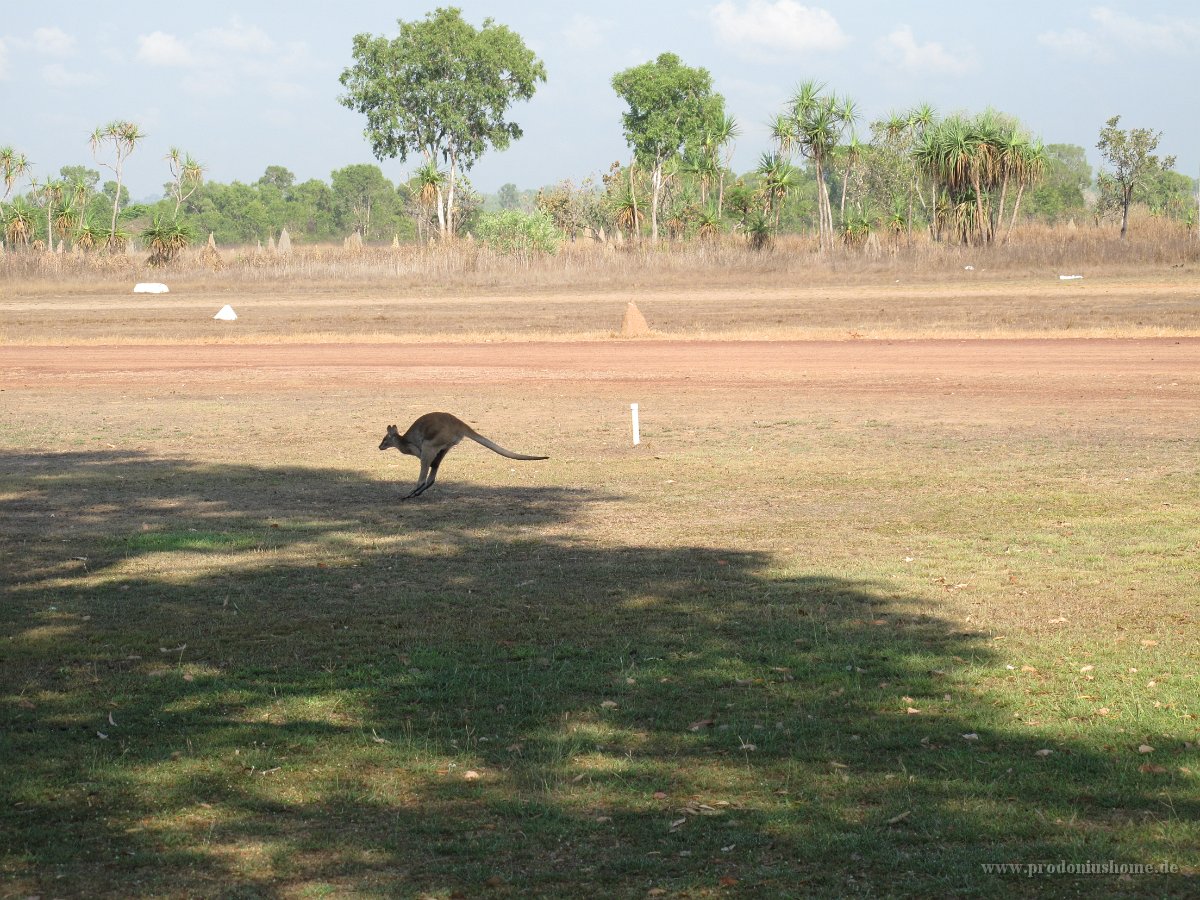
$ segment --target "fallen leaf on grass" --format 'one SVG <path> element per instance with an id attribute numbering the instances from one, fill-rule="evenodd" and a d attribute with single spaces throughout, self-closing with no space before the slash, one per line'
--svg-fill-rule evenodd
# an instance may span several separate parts
<path id="1" fill-rule="evenodd" d="M 1053 754 L 1055 752 L 1051 749 L 1044 748 L 1039 750 L 1034 754 L 1040 757 L 1047 757 Z"/>
<path id="2" fill-rule="evenodd" d="M 980 739 L 978 734 L 973 732 L 960 735 L 964 740 L 971 741 L 979 741 Z"/>
<path id="3" fill-rule="evenodd" d="M 482 777 L 479 772 L 472 770 L 468 770 L 463 773 L 463 779 L 469 781 L 473 781 L 478 780 Z"/>
<path id="4" fill-rule="evenodd" d="M 1144 743 L 1138 746 L 1138 752 L 1142 754 L 1146 754 L 1150 753 L 1154 751 L 1154 747 Z"/>
<path id="5" fill-rule="evenodd" d="M 619 704 L 617 702 L 610 700 L 605 700 L 600 704 L 602 708 L 609 709 L 613 709 L 618 708 Z"/>
<path id="6" fill-rule="evenodd" d="M 667 799 L 668 795 L 662 791 L 657 791 L 652 794 L 654 799 L 659 800 Z"/>
<path id="7" fill-rule="evenodd" d="M 1166 768 L 1160 765 L 1149 763 L 1139 766 L 1139 771 L 1143 773 L 1154 774 L 1164 774 L 1168 771 Z"/>
<path id="8" fill-rule="evenodd" d="M 723 876 L 719 878 L 719 884 L 724 887 L 732 887 L 738 884 L 738 879 L 730 876 Z"/>
<path id="9" fill-rule="evenodd" d="M 711 719 L 703 719 L 692 723 L 688 727 L 688 731 L 697 732 L 712 726 L 715 724 L 715 720 Z"/>
<path id="10" fill-rule="evenodd" d="M 912 810 L 908 810 L 893 817 L 887 821 L 887 825 L 895 825 L 907 819 L 911 814 Z"/>
<path id="11" fill-rule="evenodd" d="M 686 816 L 670 823 L 669 828 L 670 831 L 675 831 L 684 825 L 688 821 Z"/>

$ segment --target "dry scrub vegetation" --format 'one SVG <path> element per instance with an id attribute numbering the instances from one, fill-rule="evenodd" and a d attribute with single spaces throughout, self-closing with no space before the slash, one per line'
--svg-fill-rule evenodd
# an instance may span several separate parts
<path id="1" fill-rule="evenodd" d="M 887 238 L 822 256 L 815 237 L 785 236 L 763 250 L 752 250 L 740 236 L 682 242 L 602 244 L 588 239 L 564 245 L 558 254 L 502 255 L 469 238 L 451 246 L 437 244 L 364 247 L 352 244 L 298 247 L 285 253 L 258 248 L 192 249 L 167 266 L 150 267 L 142 251 L 116 255 L 97 254 L 7 253 L 0 257 L 0 277 L 10 280 L 39 279 L 45 286 L 154 275 L 236 289 L 262 282 L 344 283 L 348 281 L 421 286 L 428 290 L 531 288 L 537 289 L 624 288 L 694 284 L 742 285 L 748 276 L 760 284 L 792 285 L 799 279 L 822 284 L 885 276 L 927 279 L 956 276 L 968 266 L 1010 276 L 1075 273 L 1082 270 L 1112 274 L 1142 272 L 1147 267 L 1180 267 L 1200 261 L 1200 243 L 1190 228 L 1172 221 L 1147 216 L 1133 225 L 1135 237 L 1123 242 L 1111 227 L 1024 225 L 1002 246 L 985 248 L 932 242 L 925 236 Z"/>
<path id="2" fill-rule="evenodd" d="M 9 344 L 70 343 L 482 340 L 592 340 L 616 337 L 627 301 L 635 299 L 650 324 L 651 338 L 794 339 L 1051 336 L 1200 335 L 1200 308 L 1195 301 L 1194 280 L 1200 244 L 1179 224 L 1150 218 L 1136 222 L 1135 238 L 1122 242 L 1111 229 L 1026 226 L 1005 246 L 984 248 L 932 244 L 925 239 L 818 254 L 815 239 L 788 237 L 759 252 L 738 238 L 659 245 L 571 243 L 554 255 L 504 256 L 473 240 L 447 245 L 382 247 L 304 246 L 283 254 L 254 248 L 190 251 L 168 267 L 150 268 L 142 255 L 6 254 L 0 257 L 1 307 L 8 313 L 0 338 Z M 132 282 L 165 280 L 172 294 L 155 297 L 130 294 Z M 243 316 L 234 326 L 213 326 L 211 315 L 228 302 Z"/>

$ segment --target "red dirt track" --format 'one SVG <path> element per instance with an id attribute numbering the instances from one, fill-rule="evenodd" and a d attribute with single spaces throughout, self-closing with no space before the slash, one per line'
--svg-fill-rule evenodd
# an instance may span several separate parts
<path id="1" fill-rule="evenodd" d="M 734 382 L 804 379 L 833 380 L 996 378 L 1008 379 L 1126 377 L 1135 379 L 1163 375 L 1191 380 L 1200 377 L 1200 338 L 1164 338 L 1160 339 L 1066 339 L 863 341 L 624 341 L 568 343 L 549 342 L 469 344 L 336 344 L 40 346 L 0 346 L 0 371 L 7 379 L 39 375 L 120 377 L 122 373 L 172 372 L 250 369 L 319 369 L 322 380 L 336 380 L 353 370 L 404 370 L 456 380 L 543 380 L 596 381 L 653 379 L 660 382 L 695 379 Z"/>

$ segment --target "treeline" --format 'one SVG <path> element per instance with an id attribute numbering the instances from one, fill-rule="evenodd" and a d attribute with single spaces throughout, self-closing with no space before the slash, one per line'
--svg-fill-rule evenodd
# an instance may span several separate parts
<path id="1" fill-rule="evenodd" d="M 304 243 L 340 242 L 352 233 L 371 243 L 428 239 L 437 233 L 436 211 L 419 177 L 394 184 L 376 164 L 357 164 L 333 171 L 328 181 L 311 179 L 301 182 L 283 165 L 270 165 L 254 183 L 204 181 L 182 200 L 179 211 L 197 239 L 212 235 L 220 245 L 254 245 L 287 230 L 293 241 Z M 765 226 L 773 233 L 816 233 L 820 208 L 816 171 L 811 163 L 780 172 L 776 161 L 767 157 L 757 169 L 738 174 L 726 168 L 711 173 L 675 171 L 665 187 L 660 224 L 666 236 L 675 239 L 700 238 L 730 231 L 744 232 L 750 239 Z M 496 223 L 484 224 L 505 212 L 546 217 L 565 239 L 621 235 L 628 240 L 647 230 L 647 211 L 639 197 L 648 195 L 650 174 L 638 167 L 615 164 L 602 176 L 523 191 L 508 183 L 493 195 L 480 195 L 467 184 L 460 187 L 459 233 L 494 233 Z M 117 198 L 115 180 L 102 181 L 99 171 L 80 165 L 63 167 L 52 190 L 41 185 L 16 195 L 5 204 L 5 239 L 10 247 L 81 242 L 87 248 L 103 244 L 113 203 L 117 201 L 121 234 L 139 238 L 157 216 L 171 217 L 177 204 L 169 183 L 157 203 L 132 203 L 125 187 Z M 928 199 L 910 198 L 902 158 L 880 141 L 857 147 L 855 155 L 834 153 L 826 179 L 831 207 L 839 209 L 842 241 L 853 242 L 873 232 L 890 233 L 929 229 L 934 217 Z M 1019 219 L 1053 224 L 1097 222 L 1120 213 L 1115 207 L 1104 205 L 1084 148 L 1075 145 L 1047 144 L 1044 171 L 1023 197 Z M 1195 218 L 1195 182 L 1179 173 L 1162 170 L 1142 188 L 1142 200 L 1151 213 L 1190 224 Z"/>
<path id="2" fill-rule="evenodd" d="M 1106 170 L 1093 174 L 1084 147 L 1042 143 L 1015 117 L 992 110 L 941 116 L 925 104 L 863 125 L 855 101 L 814 80 L 801 83 L 770 123 L 771 143 L 752 170 L 736 173 L 730 165 L 739 129 L 707 71 L 669 53 L 614 74 L 611 86 L 627 107 L 620 120 L 631 158 L 577 184 L 569 181 L 524 193 L 509 183 L 490 199 L 475 192 L 466 174 L 488 150 L 503 150 L 523 132 L 507 115 L 510 104 L 530 99 L 546 70 L 517 34 L 489 19 L 477 30 L 454 8 L 439 8 L 419 21 L 400 21 L 397 37 L 356 35 L 339 102 L 366 116 L 365 134 L 377 159 L 415 163 L 407 180 L 394 184 L 376 164 L 351 165 L 302 183 L 283 165 L 271 165 L 253 184 L 209 182 L 202 164 L 177 148 L 169 151 L 162 200 L 130 205 L 123 183 L 124 164 L 145 136 L 134 122 L 114 121 L 95 130 L 91 141 L 94 160 L 114 177 L 84 166 L 65 166 L 56 177 L 31 177 L 31 163 L 10 147 L 0 147 L 0 224 L 9 247 L 121 248 L 138 238 L 158 263 L 211 233 L 219 244 L 262 243 L 286 229 L 294 242 L 330 242 L 356 235 L 364 242 L 449 240 L 472 234 L 498 247 L 543 251 L 581 235 L 633 240 L 702 239 L 733 233 L 762 248 L 782 233 L 814 233 L 823 252 L 873 241 L 929 240 L 976 246 L 1003 242 L 1020 221 L 1118 223 L 1125 238 L 1131 203 L 1143 204 L 1154 214 L 1196 226 L 1196 183 L 1155 153 L 1161 133 L 1142 128 L 1123 130 L 1115 116 L 1100 129 L 1098 144 Z M 30 189 L 13 194 L 23 178 Z"/>

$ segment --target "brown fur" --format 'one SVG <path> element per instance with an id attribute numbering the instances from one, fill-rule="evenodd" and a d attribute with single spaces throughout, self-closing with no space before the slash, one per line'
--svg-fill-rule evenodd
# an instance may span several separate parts
<path id="1" fill-rule="evenodd" d="M 417 457 L 420 461 L 420 475 L 416 488 L 400 499 L 407 499 L 418 496 L 434 484 L 440 464 L 448 451 L 466 437 L 507 458 L 518 460 L 542 460 L 550 457 L 518 454 L 501 447 L 476 432 L 464 422 L 451 414 L 443 412 L 432 412 L 421 416 L 412 423 L 405 433 L 401 434 L 395 425 L 389 425 L 379 450 L 394 448 L 403 453 Z"/>

